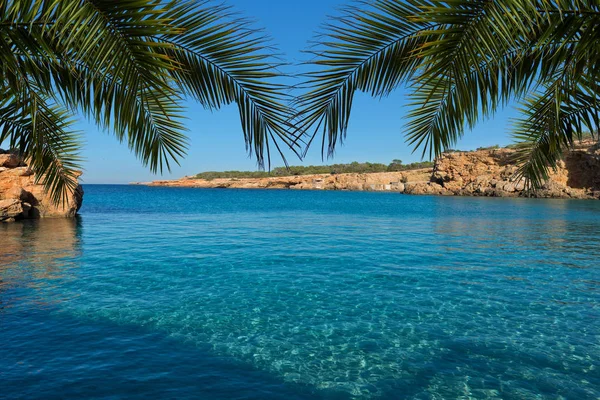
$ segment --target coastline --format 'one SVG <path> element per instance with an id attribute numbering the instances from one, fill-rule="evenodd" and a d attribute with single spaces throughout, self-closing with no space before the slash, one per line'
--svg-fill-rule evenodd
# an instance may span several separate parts
<path id="1" fill-rule="evenodd" d="M 577 199 L 600 199 L 600 146 L 595 142 L 588 141 L 579 143 L 565 155 L 542 188 L 533 194 L 526 190 L 524 181 L 517 179 L 517 166 L 511 161 L 516 150 L 510 148 L 486 149 L 469 152 L 446 152 L 436 159 L 433 168 L 393 172 L 328 174 L 257 178 L 220 178 L 209 180 L 186 177 L 175 180 L 160 180 L 144 183 L 137 182 L 132 184 L 163 187 L 208 188 L 320 190 L 379 191 L 418 195 L 507 197 L 523 197 Z"/>

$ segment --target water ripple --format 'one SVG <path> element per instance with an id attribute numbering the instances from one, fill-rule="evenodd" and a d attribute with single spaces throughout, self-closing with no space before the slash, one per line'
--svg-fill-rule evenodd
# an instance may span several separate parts
<path id="1" fill-rule="evenodd" d="M 600 205 L 595 202 L 465 199 L 348 193 L 185 190 L 101 186 L 87 188 L 82 220 L 74 222 L 44 221 L 33 224 L 3 226 L 0 262 L 0 324 L 9 339 L 0 351 L 0 377 L 10 398 L 22 397 L 22 377 L 64 372 L 30 386 L 33 393 L 54 393 L 60 386 L 74 387 L 111 371 L 120 371 L 121 378 L 100 393 L 130 397 L 157 392 L 177 398 L 194 398 L 201 392 L 212 398 L 301 398 L 488 399 L 561 398 L 594 399 L 600 397 L 600 289 L 599 273 Z M 212 367 L 229 383 L 210 385 Z M 204 361 L 196 366 L 187 356 L 200 351 Z M 72 389 L 71 395 L 93 397 L 96 392 Z"/>

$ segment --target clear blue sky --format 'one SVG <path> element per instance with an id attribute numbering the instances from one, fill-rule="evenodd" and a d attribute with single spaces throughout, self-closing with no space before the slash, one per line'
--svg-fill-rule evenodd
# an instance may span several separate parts
<path id="1" fill-rule="evenodd" d="M 85 132 L 86 145 L 83 154 L 85 158 L 83 183 L 127 183 L 133 181 L 146 181 L 165 178 L 169 179 L 211 170 L 256 170 L 256 160 L 248 158 L 246 151 L 235 105 L 213 112 L 206 111 L 196 104 L 189 103 L 188 122 L 190 145 L 187 157 L 181 161 L 181 167 L 175 167 L 172 172 L 161 177 L 151 174 L 129 151 L 126 145 L 120 145 L 112 135 L 100 131 L 92 124 L 82 121 L 78 127 Z M 339 162 L 364 161 L 389 163 L 393 159 L 400 159 L 405 162 L 420 161 L 420 153 L 412 154 L 412 149 L 404 143 L 403 124 L 405 93 L 399 91 L 392 96 L 381 100 L 373 99 L 363 94 L 358 94 L 354 106 L 347 139 L 344 146 L 338 148 L 335 158 L 324 163 Z M 306 60 L 306 55 L 301 53 L 328 15 L 335 15 L 341 6 L 348 4 L 349 0 L 314 0 L 292 1 L 254 0 L 225 0 L 239 11 L 256 21 L 256 25 L 265 29 L 288 60 L 293 62 Z M 509 118 L 514 112 L 509 109 L 499 113 L 493 120 L 481 123 L 455 147 L 466 150 L 497 144 L 504 145 L 511 142 L 508 134 Z M 322 164 L 319 143 L 310 150 L 303 164 Z M 276 155 L 273 160 L 273 167 L 283 164 Z M 299 160 L 290 157 L 290 163 L 301 164 Z"/>

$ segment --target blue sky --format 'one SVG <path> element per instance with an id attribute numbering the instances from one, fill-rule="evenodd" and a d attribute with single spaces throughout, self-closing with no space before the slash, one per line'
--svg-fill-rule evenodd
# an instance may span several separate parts
<path id="1" fill-rule="evenodd" d="M 209 170 L 257 170 L 256 160 L 247 157 L 237 111 L 235 104 L 214 112 L 205 111 L 198 104 L 190 103 L 187 110 L 190 145 L 187 157 L 181 161 L 181 166 L 173 168 L 172 173 L 156 176 L 143 167 L 125 145 L 121 145 L 110 133 L 100 131 L 92 124 L 82 121 L 77 125 L 84 133 L 85 148 L 82 155 L 85 159 L 83 183 L 123 183 L 161 179 L 173 179 Z M 412 148 L 405 144 L 403 129 L 406 97 L 403 91 L 399 90 L 390 97 L 380 100 L 361 94 L 357 95 L 347 137 L 344 146 L 339 147 L 334 158 L 324 163 L 365 161 L 389 163 L 393 159 L 400 159 L 406 162 L 420 161 L 420 152 L 412 153 Z M 352 0 L 314 0 L 292 1 L 254 0 L 225 0 L 240 12 L 256 21 L 256 26 L 263 27 L 290 62 L 306 61 L 306 56 L 302 52 L 329 15 L 335 15 L 340 7 Z M 509 119 L 514 113 L 510 108 L 497 114 L 493 120 L 482 122 L 454 147 L 466 150 L 497 144 L 504 145 L 512 142 L 508 134 Z M 319 142 L 309 152 L 304 162 L 290 157 L 291 164 L 322 164 Z M 274 166 L 282 165 L 281 161 L 276 154 L 272 160 Z"/>

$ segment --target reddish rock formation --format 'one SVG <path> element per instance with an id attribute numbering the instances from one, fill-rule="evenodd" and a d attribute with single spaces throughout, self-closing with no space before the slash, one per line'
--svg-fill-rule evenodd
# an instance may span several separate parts
<path id="1" fill-rule="evenodd" d="M 68 196 L 66 203 L 58 205 L 54 204 L 42 185 L 36 184 L 34 174 L 20 158 L 12 154 L 0 154 L 0 221 L 10 221 L 18 219 L 60 217 L 74 217 L 81 206 L 83 195 L 83 190 L 80 186 Z"/>
<path id="2" fill-rule="evenodd" d="M 404 191 L 404 182 L 411 181 L 429 181 L 432 169 L 421 169 L 409 171 L 360 174 L 355 173 L 347 174 L 334 174 L 293 176 L 281 177 L 259 178 L 224 179 L 205 180 L 188 177 L 173 181 L 158 181 L 147 184 L 153 186 L 187 187 L 200 188 L 229 188 L 252 189 L 284 189 L 307 190 L 344 190 L 367 191 Z"/>
<path id="3" fill-rule="evenodd" d="M 480 196 L 510 197 L 527 196 L 532 195 L 525 191 L 525 182 L 516 177 L 517 167 L 512 161 L 514 157 L 515 149 L 496 149 L 470 152 L 456 152 L 443 154 L 436 160 L 430 185 L 434 185 L 442 194 Z M 566 153 L 556 169 L 550 173 L 550 178 L 540 190 L 532 196 L 551 198 L 576 198 L 585 199 L 600 198 L 600 152 L 599 147 L 596 143 L 587 141 L 577 144 L 574 149 Z"/>
<path id="4" fill-rule="evenodd" d="M 436 159 L 434 168 L 400 172 L 361 174 L 316 175 L 262 178 L 200 180 L 189 177 L 173 181 L 157 181 L 148 184 L 154 186 L 209 188 L 233 188 L 329 190 L 355 190 L 394 191 L 402 193 L 420 195 L 448 195 L 514 197 L 531 196 L 525 189 L 524 181 L 516 179 L 517 167 L 512 161 L 515 150 L 509 149 L 493 149 L 468 152 L 457 152 L 445 153 Z M 575 148 L 565 154 L 556 171 L 551 172 L 549 180 L 542 189 L 535 193 L 536 197 L 600 199 L 600 146 L 595 142 L 588 141 L 577 144 Z"/>

